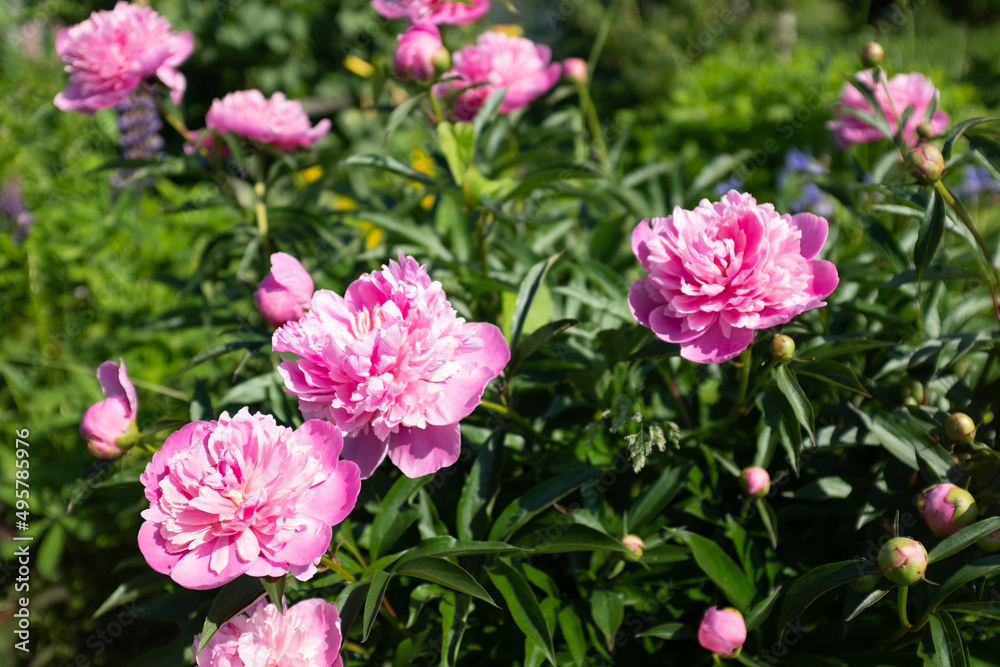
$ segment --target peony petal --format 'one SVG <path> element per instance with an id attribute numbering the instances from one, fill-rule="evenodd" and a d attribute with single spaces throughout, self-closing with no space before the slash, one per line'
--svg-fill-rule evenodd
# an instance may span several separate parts
<path id="1" fill-rule="evenodd" d="M 697 363 L 719 363 L 735 358 L 752 342 L 754 333 L 752 329 L 742 329 L 734 328 L 730 330 L 730 336 L 726 337 L 723 332 L 721 324 L 717 322 L 698 338 L 681 345 L 681 357 Z"/>
<path id="2" fill-rule="evenodd" d="M 322 455 L 321 463 L 325 466 L 334 464 L 341 455 L 344 444 L 344 439 L 340 430 L 334 425 L 326 421 L 311 419 L 303 423 L 299 428 L 295 430 L 289 442 L 290 446 L 305 451 L 318 453 Z"/>
<path id="3" fill-rule="evenodd" d="M 155 571 L 169 576 L 184 553 L 171 553 L 167 551 L 168 546 L 161 536 L 157 524 L 147 521 L 140 528 L 138 534 L 138 545 L 148 565 Z"/>
<path id="4" fill-rule="evenodd" d="M 808 212 L 803 212 L 790 217 L 790 227 L 801 231 L 800 246 L 800 253 L 804 259 L 811 260 L 815 258 L 827 240 L 828 232 L 828 223 L 826 219 Z"/>
<path id="5" fill-rule="evenodd" d="M 422 429 L 416 428 L 402 428 L 390 437 L 389 456 L 392 461 L 407 477 L 415 478 L 430 474 L 455 463 L 458 459 L 461 447 L 459 423 L 449 425 L 431 426 Z"/>
<path id="6" fill-rule="evenodd" d="M 194 550 L 185 552 L 175 565 L 170 575 L 172 579 L 183 587 L 198 590 L 204 590 L 218 587 L 234 579 L 245 572 L 251 563 L 239 560 L 235 553 L 235 545 L 220 545 L 213 542 L 201 546 Z M 215 550 L 220 548 L 231 549 L 226 566 L 216 573 L 211 570 L 210 566 Z"/>
<path id="7" fill-rule="evenodd" d="M 648 242 L 655 237 L 655 232 L 650 228 L 650 219 L 644 219 L 634 228 L 631 238 L 631 244 L 633 252 L 636 256 L 643 268 L 648 271 L 647 260 L 649 253 Z"/>
<path id="8" fill-rule="evenodd" d="M 344 460 L 351 461 L 358 465 L 361 480 L 368 479 L 388 453 L 388 443 L 376 437 L 372 431 L 367 429 L 356 434 L 344 437 L 343 448 L 341 455 Z"/>
<path id="9" fill-rule="evenodd" d="M 664 305 L 662 301 L 657 301 L 652 295 L 652 286 L 648 276 L 643 276 L 634 282 L 629 290 L 628 297 L 628 304 L 631 311 L 636 320 L 644 326 L 649 327 L 649 317 L 652 311 Z"/>
<path id="10" fill-rule="evenodd" d="M 690 318 L 675 318 L 667 314 L 667 307 L 662 306 L 652 311 L 649 320 L 649 326 L 658 337 L 668 342 L 675 343 L 686 343 L 703 335 L 705 330 L 695 330 L 690 328 Z"/>
<path id="11" fill-rule="evenodd" d="M 835 290 L 839 283 L 839 275 L 836 267 L 832 262 L 826 261 L 813 261 L 812 266 L 813 272 L 812 293 L 821 299 L 825 299 Z"/>

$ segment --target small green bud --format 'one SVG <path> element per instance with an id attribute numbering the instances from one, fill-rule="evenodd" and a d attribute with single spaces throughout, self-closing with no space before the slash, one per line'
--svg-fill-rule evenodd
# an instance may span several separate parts
<path id="1" fill-rule="evenodd" d="M 923 140 L 929 140 L 935 138 L 936 133 L 931 124 L 927 122 L 921 122 L 916 129 L 917 135 Z"/>
<path id="2" fill-rule="evenodd" d="M 644 542 L 639 536 L 632 534 L 628 534 L 622 538 L 621 542 L 631 553 L 624 556 L 625 560 L 632 562 L 636 562 L 641 559 L 644 551 Z"/>
<path id="3" fill-rule="evenodd" d="M 938 148 L 931 144 L 924 144 L 916 147 L 910 152 L 905 161 L 906 171 L 915 178 L 918 184 L 925 185 L 931 185 L 939 181 L 944 170 L 944 161 L 943 156 Z"/>
<path id="4" fill-rule="evenodd" d="M 861 61 L 864 67 L 869 68 L 879 65 L 884 61 L 884 51 L 881 45 L 875 41 L 871 41 L 862 48 L 860 54 Z"/>
<path id="5" fill-rule="evenodd" d="M 900 586 L 910 586 L 923 579 L 927 569 L 927 552 L 923 545 L 918 541 L 903 537 L 897 537 L 889 540 L 883 545 L 878 554 L 878 564 L 882 573 L 886 578 Z"/>
<path id="6" fill-rule="evenodd" d="M 876 586 L 880 577 L 878 574 L 871 574 L 867 575 L 864 575 L 848 582 L 849 588 L 854 591 L 862 594 L 871 592 Z"/>
<path id="7" fill-rule="evenodd" d="M 989 552 L 993 552 L 1000 551 L 1000 530 L 996 530 L 989 533 L 978 540 L 976 544 L 984 551 Z"/>
<path id="8" fill-rule="evenodd" d="M 793 357 L 795 350 L 795 344 L 793 339 L 786 335 L 779 335 L 774 337 L 770 345 L 770 353 L 773 358 L 780 360 L 787 360 Z"/>
<path id="9" fill-rule="evenodd" d="M 970 444 L 974 441 L 977 428 L 974 421 L 967 415 L 963 413 L 953 413 L 946 422 L 945 429 L 948 436 L 953 442 L 964 444 Z"/>

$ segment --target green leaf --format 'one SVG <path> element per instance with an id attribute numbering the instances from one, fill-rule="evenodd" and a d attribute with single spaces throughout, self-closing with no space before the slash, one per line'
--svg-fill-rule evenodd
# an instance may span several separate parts
<path id="1" fill-rule="evenodd" d="M 802 444 L 801 427 L 790 403 L 781 393 L 765 392 L 759 400 L 765 423 L 777 436 L 796 475 L 798 475 Z"/>
<path id="2" fill-rule="evenodd" d="M 53 577 L 57 571 L 61 560 L 66 542 L 66 530 L 57 519 L 46 532 L 40 543 L 35 560 L 35 567 L 38 573 L 49 578 Z"/>
<path id="3" fill-rule="evenodd" d="M 513 313 L 510 344 L 511 349 L 516 349 L 532 302 L 542 285 L 545 275 L 549 269 L 560 256 L 561 252 L 537 263 L 529 269 L 519 289 L 515 306 Z"/>
<path id="4" fill-rule="evenodd" d="M 371 584 L 368 589 L 365 603 L 363 619 L 363 632 L 362 641 L 367 641 L 369 635 L 376 619 L 378 610 L 381 606 L 384 595 L 393 574 L 383 569 L 377 569 L 372 575 L 371 580 Z"/>
<path id="5" fill-rule="evenodd" d="M 966 584 L 979 578 L 993 575 L 1000 572 L 1000 555 L 995 555 L 978 559 L 964 566 L 948 578 L 937 591 L 929 606 L 929 613 L 934 613 L 950 595 Z"/>
<path id="6" fill-rule="evenodd" d="M 779 365 L 773 371 L 778 388 L 789 402 L 796 417 L 799 422 L 812 437 L 814 433 L 814 414 L 812 405 L 801 388 L 793 372 L 785 365 Z"/>
<path id="7" fill-rule="evenodd" d="M 608 590 L 599 589 L 594 591 L 591 597 L 591 613 L 597 627 L 603 633 L 605 640 L 605 646 L 609 652 L 613 649 L 616 635 L 624 619 L 624 602 L 619 594 Z"/>
<path id="8" fill-rule="evenodd" d="M 530 586 L 520 573 L 501 559 L 493 568 L 487 570 L 491 580 L 503 597 L 517 627 L 543 651 L 546 657 L 553 665 L 557 664 L 550 630 L 540 607 Z"/>
<path id="9" fill-rule="evenodd" d="M 558 613 L 558 624 L 576 666 L 583 667 L 586 656 L 586 649 L 587 645 L 583 629 L 583 624 L 573 607 L 565 605 Z"/>
<path id="10" fill-rule="evenodd" d="M 667 640 L 680 639 L 693 639 L 697 636 L 694 629 L 681 623 L 667 623 L 647 629 L 636 635 L 638 637 L 653 637 Z"/>
<path id="11" fill-rule="evenodd" d="M 547 341 L 567 329 L 578 324 L 578 320 L 572 319 L 562 319 L 542 325 L 521 341 L 511 355 L 511 360 L 507 366 L 508 373 L 513 374 L 523 361 L 532 354 Z"/>
<path id="12" fill-rule="evenodd" d="M 196 378 L 195 382 L 195 386 L 189 408 L 189 416 L 191 421 L 209 421 L 213 419 L 217 416 L 212 409 L 211 400 L 205 384 L 200 378 Z"/>
<path id="13" fill-rule="evenodd" d="M 197 652 L 201 652 L 221 626 L 266 594 L 265 590 L 259 578 L 243 575 L 224 585 L 216 596 L 209 610 L 203 625 Z"/>
<path id="14" fill-rule="evenodd" d="M 363 608 L 371 581 L 355 581 L 347 584 L 339 593 L 335 601 L 335 605 L 339 611 L 342 625 L 341 630 L 345 637 L 348 633 L 359 611 Z"/>
<path id="15" fill-rule="evenodd" d="M 550 537 L 548 529 L 541 529 L 534 534 L 528 534 L 519 540 L 518 544 L 524 548 L 531 549 L 538 553 L 550 554 L 583 551 L 599 551 L 606 550 L 626 554 L 631 553 L 620 541 L 604 533 L 582 524 L 568 524 L 559 526 L 559 534 L 554 537 Z"/>
<path id="16" fill-rule="evenodd" d="M 984 137 L 973 135 L 967 137 L 970 146 L 978 159 L 996 181 L 1000 181 L 1000 144 L 990 139 Z"/>
<path id="17" fill-rule="evenodd" d="M 441 663 L 442 667 L 454 667 L 458 665 L 458 655 L 461 642 L 468 624 L 468 619 L 473 607 L 471 598 L 466 595 L 455 595 L 450 593 L 439 603 L 439 613 L 441 614 L 442 632 Z"/>
<path id="18" fill-rule="evenodd" d="M 412 576 L 450 588 L 485 601 L 492 605 L 497 606 L 490 595 L 466 570 L 461 567 L 441 558 L 429 557 L 422 557 L 410 561 L 394 571 L 397 576 Z"/>
<path id="19" fill-rule="evenodd" d="M 91 616 L 94 620 L 109 611 L 157 590 L 162 590 L 164 583 L 164 576 L 155 572 L 147 572 L 119 585 Z"/>
<path id="20" fill-rule="evenodd" d="M 1000 121 L 1000 118 L 994 117 L 975 117 L 960 122 L 953 126 L 946 136 L 941 151 L 943 156 L 946 161 L 950 159 L 954 143 L 966 130 L 976 125 L 989 122 Z"/>
<path id="21" fill-rule="evenodd" d="M 933 651 L 925 665 L 929 664 L 938 667 L 965 667 L 963 642 L 953 619 L 946 613 L 932 614 L 928 619 L 928 625 Z"/>
<path id="22" fill-rule="evenodd" d="M 475 116 L 472 123 L 473 131 L 473 148 L 475 149 L 478 145 L 483 132 L 488 124 L 496 115 L 505 97 L 507 87 L 503 87 L 492 92 L 486 99 L 480 107 Z"/>
<path id="23" fill-rule="evenodd" d="M 936 191 L 932 189 L 925 213 L 920 224 L 920 229 L 914 249 L 914 265 L 919 279 L 930 264 L 943 238 L 945 214 L 943 197 L 938 196 Z"/>
<path id="24" fill-rule="evenodd" d="M 641 528 L 654 518 L 667 507 L 686 482 L 693 464 L 688 463 L 682 466 L 664 469 L 657 480 L 651 485 L 646 490 L 642 495 L 638 497 L 628 513 L 629 530 L 633 532 Z"/>
<path id="25" fill-rule="evenodd" d="M 392 568 L 397 569 L 407 563 L 418 558 L 429 557 L 451 557 L 467 555 L 506 554 L 513 555 L 523 553 L 523 549 L 511 545 L 504 542 L 485 542 L 456 539 L 450 536 L 442 536 L 423 540 L 420 545 L 408 551 L 400 557 Z"/>
<path id="26" fill-rule="evenodd" d="M 238 349 L 247 349 L 255 352 L 270 341 L 252 340 L 239 340 L 217 345 L 204 350 L 196 355 L 178 371 L 173 375 L 171 379 L 175 379 L 187 371 L 207 361 L 218 357 Z"/>
<path id="27" fill-rule="evenodd" d="M 411 112 L 426 96 L 427 92 L 422 92 L 416 95 L 411 96 L 394 109 L 387 120 L 386 132 L 383 139 L 382 146 L 384 148 L 388 142 L 390 137 L 398 126 Z"/>
<path id="28" fill-rule="evenodd" d="M 834 385 L 843 387 L 870 397 L 870 395 L 858 379 L 854 372 L 847 365 L 831 360 L 825 360 L 806 363 L 798 367 L 798 374 L 814 377 Z"/>
<path id="29" fill-rule="evenodd" d="M 771 505 L 763 498 L 757 498 L 755 501 L 763 524 L 767 533 L 773 549 L 777 549 L 778 541 L 778 526 L 776 513 Z"/>
<path id="30" fill-rule="evenodd" d="M 263 402 L 267 398 L 269 388 L 278 377 L 278 382 L 283 382 L 278 374 L 274 372 L 258 376 L 245 381 L 235 386 L 218 401 L 218 405 L 246 405 Z"/>
<path id="31" fill-rule="evenodd" d="M 268 595 L 272 603 L 281 610 L 284 610 L 284 593 L 286 585 L 286 575 L 278 576 L 266 576 L 260 577 L 261 583 Z"/>
<path id="32" fill-rule="evenodd" d="M 342 164 L 348 166 L 367 166 L 392 173 L 437 189 L 441 189 L 441 184 L 426 174 L 417 170 L 408 164 L 392 157 L 382 157 L 374 155 L 354 155 L 343 160 Z"/>
<path id="33" fill-rule="evenodd" d="M 473 155 L 473 128 L 471 124 L 463 122 L 453 123 L 445 121 L 438 123 L 437 130 L 440 146 L 450 170 L 455 183 L 460 185 L 464 182 L 466 173 L 471 163 Z"/>
<path id="34" fill-rule="evenodd" d="M 995 600 L 987 602 L 962 602 L 945 605 L 940 607 L 938 611 L 947 612 L 954 614 L 973 615 L 1000 620 L 1000 608 Z"/>
<path id="35" fill-rule="evenodd" d="M 878 588 L 867 595 L 862 600 L 847 617 L 845 620 L 850 621 L 857 617 L 861 612 L 877 603 L 890 592 L 893 588 Z M 882 580 L 883 584 L 886 581 Z"/>
<path id="36" fill-rule="evenodd" d="M 928 563 L 933 563 L 944 559 L 966 548 L 994 530 L 1000 530 L 1000 517 L 993 517 L 984 519 L 963 528 L 958 532 L 944 539 L 928 553 Z"/>
<path id="37" fill-rule="evenodd" d="M 445 247 L 433 230 L 419 226 L 408 220 L 398 220 L 390 215 L 386 215 L 375 212 L 367 211 L 351 213 L 354 219 L 370 222 L 382 229 L 392 232 L 428 250 L 432 256 L 447 261 L 453 261 L 455 256 Z"/>
<path id="38" fill-rule="evenodd" d="M 561 474 L 535 487 L 508 505 L 493 524 L 489 534 L 489 540 L 505 540 L 537 514 L 547 508 L 564 496 L 576 489 L 589 479 L 601 471 L 596 468 L 588 467 Z"/>
<path id="39" fill-rule="evenodd" d="M 500 475 L 502 467 L 502 454 L 506 431 L 505 427 L 500 427 L 491 433 L 480 449 L 470 471 L 468 479 L 462 490 L 457 509 L 457 532 L 461 539 L 470 540 L 481 534 L 483 524 L 487 518 L 487 508 L 500 485 Z"/>
<path id="40" fill-rule="evenodd" d="M 698 534 L 676 529 L 673 533 L 690 546 L 693 558 L 702 570 L 719 588 L 741 613 L 747 614 L 756 592 L 752 581 L 728 555 L 714 542 Z"/>
<path id="41" fill-rule="evenodd" d="M 779 614 L 778 625 L 782 633 L 788 624 L 799 616 L 817 599 L 831 590 L 867 574 L 878 572 L 877 566 L 871 561 L 857 559 L 828 564 L 810 570 L 796 580 L 789 589 Z"/>
<path id="42" fill-rule="evenodd" d="M 401 476 L 393 485 L 380 504 L 381 510 L 372 522 L 369 543 L 369 552 L 373 561 L 388 551 L 420 515 L 417 509 L 409 506 L 409 500 L 417 491 L 431 480 L 432 476 L 428 475 L 414 479 Z"/>
<path id="43" fill-rule="evenodd" d="M 746 626 L 748 632 L 753 630 L 762 625 L 770 614 L 782 590 L 782 586 L 777 586 L 767 597 L 752 608 L 746 619 Z"/>

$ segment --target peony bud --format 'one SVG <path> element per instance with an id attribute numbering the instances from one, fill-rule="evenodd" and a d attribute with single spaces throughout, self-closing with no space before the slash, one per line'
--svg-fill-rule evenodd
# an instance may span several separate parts
<path id="1" fill-rule="evenodd" d="M 267 322 L 275 327 L 279 327 L 289 321 L 297 320 L 308 310 L 314 290 L 314 284 L 312 278 L 297 259 L 285 253 L 280 252 L 270 255 L 271 270 L 261 283 L 254 295 L 255 304 Z"/>
<path id="2" fill-rule="evenodd" d="M 884 59 L 884 51 L 881 45 L 877 42 L 871 41 L 862 48 L 860 54 L 861 61 L 864 67 L 868 68 L 880 65 Z"/>
<path id="3" fill-rule="evenodd" d="M 876 586 L 880 577 L 878 574 L 867 574 L 850 581 L 848 585 L 850 589 L 858 593 L 868 593 L 875 589 Z"/>
<path id="4" fill-rule="evenodd" d="M 773 358 L 780 360 L 787 360 L 793 357 L 795 349 L 795 344 L 793 339 L 786 335 L 778 335 L 773 338 L 770 345 L 770 353 Z"/>
<path id="5" fill-rule="evenodd" d="M 963 413 L 954 413 L 948 419 L 945 424 L 945 429 L 948 436 L 952 441 L 962 444 L 970 444 L 974 441 L 977 428 L 974 421 L 967 415 Z"/>
<path id="6" fill-rule="evenodd" d="M 724 657 L 734 657 L 738 655 L 747 636 L 747 631 L 744 619 L 740 612 L 731 608 L 720 609 L 713 607 L 706 611 L 698 631 L 698 641 L 702 647 Z"/>
<path id="7" fill-rule="evenodd" d="M 631 555 L 626 555 L 624 559 L 635 562 L 641 559 L 644 551 L 644 542 L 639 536 L 632 534 L 628 534 L 622 538 L 621 542 L 631 553 Z"/>
<path id="8" fill-rule="evenodd" d="M 918 508 L 933 533 L 942 536 L 952 535 L 963 528 L 975 522 L 978 517 L 978 509 L 973 496 L 967 491 L 951 483 L 944 483 L 933 486 L 925 490 L 920 496 L 918 502 Z"/>
<path id="9" fill-rule="evenodd" d="M 563 61 L 563 74 L 566 79 L 578 83 L 585 84 L 588 80 L 588 69 L 586 61 L 580 58 L 568 58 Z"/>
<path id="10" fill-rule="evenodd" d="M 925 185 L 931 185 L 939 181 L 944 170 L 944 159 L 940 151 L 936 146 L 929 144 L 924 144 L 916 147 L 910 152 L 905 161 L 906 171 L 915 178 L 918 184 Z"/>
<path id="11" fill-rule="evenodd" d="M 437 68 L 445 64 L 442 59 L 446 55 L 450 61 L 450 55 L 443 45 L 438 28 L 431 23 L 419 23 L 398 36 L 398 44 L 393 59 L 395 72 L 402 80 L 429 81 L 434 79 L 437 71 L 445 71 L 450 68 L 450 62 L 440 70 Z"/>
<path id="12" fill-rule="evenodd" d="M 1000 551 L 1000 530 L 994 530 L 981 538 L 976 542 L 977 546 L 984 551 L 989 552 L 993 552 Z"/>
<path id="13" fill-rule="evenodd" d="M 887 541 L 881 548 L 878 555 L 878 565 L 883 575 L 898 586 L 909 586 L 923 579 L 927 568 L 927 553 L 924 547 L 920 542 L 904 537 L 897 537 Z"/>
<path id="14" fill-rule="evenodd" d="M 755 466 L 744 469 L 741 474 L 740 479 L 743 490 L 748 495 L 756 497 L 763 497 L 767 495 L 770 489 L 770 477 L 765 468 Z"/>
<path id="15" fill-rule="evenodd" d="M 925 140 L 933 139 L 937 134 L 930 122 L 922 122 L 916 127 L 916 131 L 919 138 Z"/>
<path id="16" fill-rule="evenodd" d="M 97 370 L 97 377 L 104 393 L 107 398 L 91 406 L 85 413 L 81 421 L 80 430 L 81 436 L 87 440 L 88 449 L 92 455 L 104 459 L 115 459 L 138 442 L 138 432 L 135 421 L 137 416 L 137 401 L 134 387 L 128 376 L 124 361 L 119 365 L 111 361 L 101 364 Z"/>

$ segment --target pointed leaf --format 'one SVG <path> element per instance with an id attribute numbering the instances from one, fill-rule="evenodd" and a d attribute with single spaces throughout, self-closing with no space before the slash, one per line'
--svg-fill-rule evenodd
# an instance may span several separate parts
<path id="1" fill-rule="evenodd" d="M 683 466 L 664 469 L 659 478 L 638 498 L 628 513 L 629 529 L 634 532 L 644 526 L 666 508 L 686 482 L 692 466 L 689 462 Z"/>
<path id="2" fill-rule="evenodd" d="M 799 366 L 797 371 L 799 375 L 805 375 L 818 378 L 831 384 L 843 387 L 870 397 L 870 395 L 858 379 L 853 370 L 844 364 L 830 360 L 812 362 Z"/>
<path id="3" fill-rule="evenodd" d="M 494 523 L 489 534 L 489 540 L 505 540 L 537 514 L 546 509 L 561 498 L 576 489 L 589 479 L 600 472 L 600 469 L 588 467 L 561 474 L 537 486 L 508 505 Z"/>
<path id="4" fill-rule="evenodd" d="M 382 146 L 384 148 L 392 134 L 398 126 L 411 112 L 426 96 L 427 92 L 422 92 L 416 95 L 411 96 L 394 109 L 387 120 L 386 132 L 383 139 Z"/>
<path id="5" fill-rule="evenodd" d="M 958 532 L 944 539 L 928 553 L 928 562 L 933 563 L 944 559 L 968 547 L 992 531 L 1000 530 L 1000 517 L 983 519 L 963 528 Z"/>
<path id="6" fill-rule="evenodd" d="M 958 590 L 964 585 L 981 577 L 986 577 L 1000 573 L 1000 555 L 996 555 L 978 559 L 966 565 L 950 576 L 937 591 L 929 606 L 930 613 L 934 612 L 950 595 Z"/>
<path id="7" fill-rule="evenodd" d="M 624 603 L 619 594 L 608 590 L 599 589 L 593 592 L 591 599 L 591 613 L 595 623 L 604 636 L 606 649 L 611 652 L 619 628 L 624 620 Z"/>
<path id="8" fill-rule="evenodd" d="M 782 586 L 777 586 L 766 598 L 752 608 L 746 619 L 746 625 L 748 632 L 754 630 L 766 621 L 772 610 L 782 590 Z"/>
<path id="9" fill-rule="evenodd" d="M 914 249 L 914 262 L 918 280 L 922 275 L 925 269 L 930 265 L 943 237 L 945 217 L 944 200 L 932 189 L 925 213 L 920 224 L 920 229 Z"/>
<path id="10" fill-rule="evenodd" d="M 517 627 L 543 651 L 546 657 L 552 664 L 556 665 L 555 653 L 552 641 L 551 631 L 547 624 L 544 615 L 530 586 L 520 573 L 501 559 L 488 573 L 494 585 L 500 592 Z"/>
<path id="11" fill-rule="evenodd" d="M 747 614 L 756 592 L 752 581 L 734 561 L 714 542 L 698 534 L 676 529 L 673 533 L 690 546 L 693 557 L 700 568 L 719 588 L 741 613 Z"/>
<path id="12" fill-rule="evenodd" d="M 492 605 L 497 606 L 490 595 L 466 570 L 461 567 L 441 558 L 429 557 L 413 559 L 395 571 L 397 576 L 412 576 L 439 584 L 485 601 Z"/>
<path id="13" fill-rule="evenodd" d="M 561 254 L 561 252 L 535 264 L 527 273 L 519 289 L 513 313 L 510 345 L 511 349 L 516 349 L 532 302 L 542 286 L 545 275 Z"/>
<path id="14" fill-rule="evenodd" d="M 367 641 L 369 635 L 377 617 L 377 613 L 382 604 L 383 596 L 394 573 L 379 569 L 373 573 L 371 580 L 371 584 L 368 590 L 365 603 L 363 621 L 363 632 L 362 641 Z"/>
<path id="15" fill-rule="evenodd" d="M 260 577 L 261 584 L 267 592 L 272 603 L 280 610 L 284 610 L 284 593 L 286 585 L 286 575 L 270 576 Z"/>
<path id="16" fill-rule="evenodd" d="M 196 652 L 200 652 L 208 643 L 220 627 L 266 594 L 265 590 L 259 578 L 243 575 L 225 585 L 220 589 L 211 606 L 204 622 L 198 647 Z"/>
<path id="17" fill-rule="evenodd" d="M 855 579 L 864 575 L 878 572 L 877 566 L 871 561 L 856 559 L 854 560 L 828 564 L 810 570 L 797 579 L 788 590 L 779 615 L 778 625 L 782 633 L 788 624 L 799 616 L 817 599 L 828 592 Z"/>

